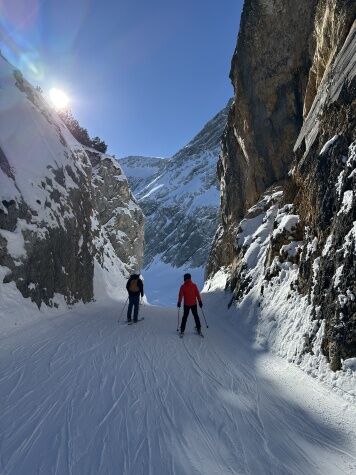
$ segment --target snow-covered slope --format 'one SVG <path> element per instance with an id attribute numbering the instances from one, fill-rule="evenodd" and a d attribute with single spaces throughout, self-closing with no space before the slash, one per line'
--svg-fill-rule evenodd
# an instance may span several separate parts
<path id="1" fill-rule="evenodd" d="M 117 325 L 117 319 L 122 310 L 122 303 L 109 301 L 87 305 L 55 319 L 40 322 L 31 328 L 0 339 L 0 428 L 0 473 L 7 475 L 99 475 L 192 475 L 267 475 L 351 475 L 356 470 L 356 425 L 355 408 L 352 403 L 282 359 L 252 347 L 250 339 L 251 329 L 242 318 L 234 319 L 235 308 L 226 311 L 226 297 L 216 294 L 203 296 L 209 327 L 203 339 L 194 334 L 192 319 L 188 321 L 184 340 L 178 338 L 176 330 L 176 311 L 143 305 L 140 311 L 145 320 L 135 326 Z"/>
<path id="2" fill-rule="evenodd" d="M 264 350 L 270 350 L 289 361 L 297 364 L 309 374 L 327 383 L 342 395 L 348 395 L 352 399 L 356 397 L 356 358 L 344 359 L 342 370 L 335 374 L 331 372 L 326 358 L 323 354 L 321 346 L 323 334 L 325 330 L 325 320 L 313 318 L 313 306 L 307 296 L 302 296 L 298 290 L 299 263 L 302 252 L 307 251 L 311 257 L 315 252 L 317 243 L 306 248 L 303 238 L 303 228 L 292 204 L 284 204 L 283 186 L 274 186 L 267 190 L 258 202 L 247 213 L 237 229 L 236 242 L 236 259 L 232 268 L 222 269 L 206 282 L 205 291 L 223 290 L 227 282 L 234 288 L 234 292 L 230 297 L 230 306 L 237 311 L 236 318 L 244 320 L 255 327 L 255 347 Z M 347 240 L 339 251 L 341 260 L 351 251 L 350 246 Z M 317 286 L 318 260 L 313 269 L 314 275 L 314 286 Z"/>
<path id="3" fill-rule="evenodd" d="M 64 300 L 69 304 L 82 300 L 86 303 L 103 292 L 111 292 L 123 283 L 124 276 L 127 272 L 140 266 L 143 240 L 143 215 L 130 192 L 127 181 L 115 159 L 84 147 L 75 140 L 56 114 L 37 91 L 4 58 L 0 57 L 0 255 L 1 293 L 9 296 L 11 283 L 15 283 L 23 297 L 30 297 L 39 307 L 43 302 L 52 308 Z M 1 309 L 2 318 L 7 314 L 6 308 Z"/>
<path id="4" fill-rule="evenodd" d="M 171 268 L 181 275 L 185 270 L 194 269 L 194 276 L 198 283 L 202 284 L 205 265 L 212 240 L 219 222 L 219 193 L 216 175 L 216 165 L 220 151 L 220 141 L 227 119 L 229 105 L 209 121 L 198 135 L 170 159 L 138 157 L 128 157 L 120 160 L 131 187 L 146 217 L 145 232 L 145 251 L 144 264 L 149 286 L 152 279 L 160 278 Z M 154 284 L 151 290 L 155 291 L 158 285 Z M 169 291 L 161 287 L 164 295 Z M 172 299 L 168 303 L 173 303 L 176 297 Z"/>

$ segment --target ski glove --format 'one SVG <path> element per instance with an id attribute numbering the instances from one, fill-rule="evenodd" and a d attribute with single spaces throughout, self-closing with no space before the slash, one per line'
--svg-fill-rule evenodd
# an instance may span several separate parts
<path id="1" fill-rule="evenodd" d="M 200 300 L 199 305 L 201 309 L 203 305 L 203 304 Z"/>
<path id="2" fill-rule="evenodd" d="M 179 301 L 177 304 L 178 309 L 179 308 L 181 307 L 181 303 Z"/>

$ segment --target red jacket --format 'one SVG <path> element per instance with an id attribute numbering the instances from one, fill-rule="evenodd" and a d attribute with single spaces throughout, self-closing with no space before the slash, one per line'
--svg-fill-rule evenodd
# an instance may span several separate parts
<path id="1" fill-rule="evenodd" d="M 191 279 L 187 279 L 184 283 L 180 288 L 179 294 L 178 301 L 180 304 L 184 296 L 184 305 L 189 306 L 196 305 L 196 298 L 200 303 L 201 301 L 201 297 L 197 287 L 196 284 L 191 281 Z"/>

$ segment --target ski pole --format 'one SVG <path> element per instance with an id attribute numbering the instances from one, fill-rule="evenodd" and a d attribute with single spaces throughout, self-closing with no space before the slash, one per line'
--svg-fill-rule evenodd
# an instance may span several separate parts
<path id="1" fill-rule="evenodd" d="M 121 312 L 120 316 L 118 320 L 118 323 L 120 323 L 122 316 L 124 312 L 126 306 L 129 299 L 129 298 L 128 296 L 125 302 L 124 306 Z"/>
<path id="2" fill-rule="evenodd" d="M 179 331 L 179 314 L 180 310 L 178 307 L 178 318 L 177 327 L 177 331 Z"/>
<path id="3" fill-rule="evenodd" d="M 207 328 L 209 328 L 208 324 L 207 323 L 207 322 L 203 309 L 201 308 L 202 313 L 205 321 L 206 327 Z"/>
<path id="4" fill-rule="evenodd" d="M 138 308 L 138 319 L 139 317 L 139 316 L 141 312 L 141 307 L 143 304 L 142 297 L 141 297 Z"/>

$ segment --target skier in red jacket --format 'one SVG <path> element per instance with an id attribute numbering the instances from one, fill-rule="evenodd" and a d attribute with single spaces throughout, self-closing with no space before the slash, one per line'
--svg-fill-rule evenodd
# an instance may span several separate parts
<path id="1" fill-rule="evenodd" d="M 203 306 L 202 302 L 201 297 L 196 284 L 192 282 L 190 273 L 186 273 L 184 276 L 184 284 L 180 287 L 177 306 L 180 309 L 182 300 L 184 297 L 184 311 L 181 324 L 180 331 L 180 336 L 183 336 L 188 316 L 191 309 L 195 320 L 196 327 L 198 334 L 201 334 L 201 325 L 199 317 L 197 311 L 197 306 L 196 301 L 198 300 L 200 308 Z"/>

